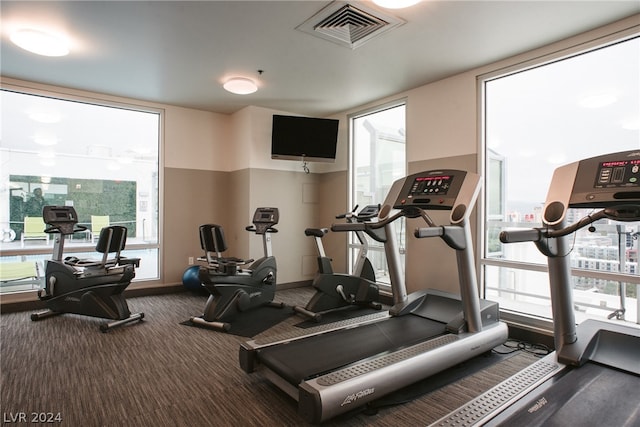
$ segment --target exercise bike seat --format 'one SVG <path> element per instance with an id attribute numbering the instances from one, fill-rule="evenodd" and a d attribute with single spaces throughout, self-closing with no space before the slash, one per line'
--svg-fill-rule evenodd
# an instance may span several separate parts
<path id="1" fill-rule="evenodd" d="M 255 259 L 245 259 L 234 257 L 225 257 L 221 254 L 228 249 L 225 238 L 222 226 L 215 224 L 205 224 L 200 226 L 199 230 L 201 247 L 205 252 L 205 257 L 199 258 L 206 261 L 210 269 L 210 274 L 221 275 L 233 275 L 241 271 L 238 267 L 252 263 Z"/>
<path id="2" fill-rule="evenodd" d="M 65 258 L 64 263 L 75 268 L 111 269 L 121 267 L 125 265 L 132 265 L 139 268 L 140 258 L 130 258 L 122 257 L 120 253 L 124 248 L 126 243 L 127 227 L 112 225 L 102 229 L 95 249 L 99 253 L 103 253 L 102 260 L 88 259 L 81 259 L 71 256 Z M 114 258 L 109 258 L 110 254 L 115 254 Z"/>
<path id="3" fill-rule="evenodd" d="M 318 237 L 321 238 L 329 232 L 328 228 L 309 228 L 305 229 L 305 235 L 308 236 Z"/>

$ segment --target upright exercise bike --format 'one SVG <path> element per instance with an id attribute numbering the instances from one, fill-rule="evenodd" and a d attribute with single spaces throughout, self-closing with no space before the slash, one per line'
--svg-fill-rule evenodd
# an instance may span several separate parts
<path id="1" fill-rule="evenodd" d="M 38 290 L 38 297 L 45 302 L 47 309 L 30 315 L 33 321 L 64 313 L 70 313 L 115 320 L 100 325 L 100 331 L 106 332 L 113 328 L 135 321 L 141 321 L 144 317 L 144 313 L 131 314 L 123 293 L 135 275 L 135 267 L 139 266 L 140 258 L 124 258 L 119 253 L 125 248 L 127 229 L 122 226 L 110 226 L 102 229 L 95 250 L 103 255 L 101 260 L 82 260 L 72 257 L 63 258 L 65 238 L 79 231 L 85 231 L 86 227 L 79 225 L 75 209 L 70 206 L 45 206 L 43 210 L 43 218 L 48 227 L 44 231 L 55 235 L 52 259 L 46 261 L 45 274 L 45 288 Z M 110 254 L 115 254 L 114 258 L 109 258 Z"/>
<path id="2" fill-rule="evenodd" d="M 281 308 L 285 305 L 272 302 L 275 296 L 277 267 L 275 258 L 272 254 L 271 243 L 271 234 L 279 231 L 273 227 L 279 220 L 279 208 L 260 207 L 254 212 L 253 226 L 247 226 L 246 230 L 262 236 L 264 256 L 257 260 L 221 256 L 227 249 L 223 228 L 216 224 L 206 224 L 199 227 L 201 246 L 206 255 L 198 260 L 206 260 L 207 266 L 200 266 L 199 277 L 202 285 L 210 294 L 202 316 L 190 318 L 192 323 L 221 331 L 228 331 L 231 327 L 231 322 L 242 313 L 254 308 L 269 305 Z"/>
<path id="3" fill-rule="evenodd" d="M 375 272 L 371 263 L 367 256 L 368 248 L 365 232 L 360 229 L 350 230 L 355 233 L 360 243 L 360 250 L 357 256 L 353 274 L 340 274 L 333 271 L 330 258 L 326 256 L 322 242 L 322 238 L 329 232 L 328 228 L 309 228 L 304 231 L 307 236 L 314 237 L 318 252 L 318 273 L 311 285 L 317 290 L 305 307 L 295 306 L 294 311 L 318 323 L 322 319 L 322 314 L 354 306 L 366 307 L 379 310 L 383 307 L 379 300 L 379 288 L 375 281 Z M 350 212 L 336 216 L 337 219 L 346 219 L 347 224 L 356 224 L 370 221 L 379 214 L 379 205 L 368 205 L 356 214 L 358 205 Z M 384 242 L 384 234 L 376 233 L 371 236 L 376 240 Z"/>

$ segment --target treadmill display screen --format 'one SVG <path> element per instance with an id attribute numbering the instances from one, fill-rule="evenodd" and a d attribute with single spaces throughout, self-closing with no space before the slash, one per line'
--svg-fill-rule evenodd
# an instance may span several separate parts
<path id="1" fill-rule="evenodd" d="M 420 176 L 415 179 L 411 187 L 409 196 L 414 197 L 428 195 L 446 195 L 451 185 L 451 182 L 453 178 L 451 175 L 436 175 L 432 176 Z"/>
<path id="2" fill-rule="evenodd" d="M 640 160 L 622 160 L 618 161 L 610 161 L 600 162 L 595 184 L 595 188 L 628 187 L 640 186 Z"/>

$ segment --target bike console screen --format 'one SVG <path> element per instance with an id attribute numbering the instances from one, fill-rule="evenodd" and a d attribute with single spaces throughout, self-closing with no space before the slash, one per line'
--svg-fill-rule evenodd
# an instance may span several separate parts
<path id="1" fill-rule="evenodd" d="M 257 209 L 254 214 L 253 221 L 254 225 L 259 223 L 262 224 L 274 225 L 278 223 L 279 219 L 279 212 L 278 208 L 263 207 Z"/>
<path id="2" fill-rule="evenodd" d="M 45 222 L 50 225 L 57 225 L 70 223 L 75 225 L 78 221 L 76 212 L 74 208 L 69 206 L 45 206 L 43 209 L 43 218 Z"/>

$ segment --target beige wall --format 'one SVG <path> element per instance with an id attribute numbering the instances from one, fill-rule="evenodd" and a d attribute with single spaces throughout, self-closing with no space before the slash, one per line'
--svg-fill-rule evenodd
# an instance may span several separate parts
<path id="1" fill-rule="evenodd" d="M 316 174 L 306 174 L 301 171 L 283 171 L 263 169 L 251 169 L 250 197 L 251 213 L 258 207 L 263 206 L 278 207 L 280 215 L 280 222 L 276 227 L 279 231 L 272 236 L 273 252 L 278 264 L 278 283 L 286 283 L 312 279 L 315 270 L 303 271 L 306 266 L 305 257 L 311 256 L 313 260 L 315 255 L 311 239 L 304 236 L 304 229 L 310 226 L 316 214 L 319 201 L 318 186 L 318 178 Z M 262 241 L 254 235 L 251 239 L 252 258 L 262 255 Z"/>
<path id="2" fill-rule="evenodd" d="M 179 282 L 185 269 L 188 265 L 188 257 L 197 257 L 203 255 L 199 240 L 198 226 L 207 223 L 218 223 L 223 224 L 229 221 L 231 215 L 220 200 L 228 200 L 229 174 L 224 172 L 170 168 L 164 168 L 164 215 L 162 241 L 162 272 L 164 284 L 170 284 Z"/>
<path id="3" fill-rule="evenodd" d="M 455 293 L 459 293 L 458 271 L 455 250 L 451 249 L 441 238 L 428 238 L 418 239 L 413 236 L 413 231 L 417 228 L 427 227 L 422 219 L 409 219 L 407 223 L 407 247 L 406 280 L 407 290 L 411 292 L 421 289 L 432 288 Z M 454 156 L 445 158 L 418 161 L 409 163 L 409 174 L 436 169 L 456 169 L 475 172 L 477 168 L 477 155 Z M 439 212 L 429 212 L 429 215 L 437 225 L 449 225 L 450 210 Z M 470 219 L 472 236 L 475 242 L 478 207 L 472 211 Z"/>
<path id="4" fill-rule="evenodd" d="M 347 185 L 348 179 L 348 175 L 347 171 L 340 171 L 321 174 L 319 175 L 320 195 L 322 202 L 318 205 L 319 213 L 316 222 L 313 226 L 330 228 L 331 224 L 338 222 L 334 217 L 351 209 L 348 205 L 348 190 Z M 334 272 L 347 272 L 347 233 L 329 233 L 323 240 L 323 244 L 327 255 L 332 258 Z"/>

